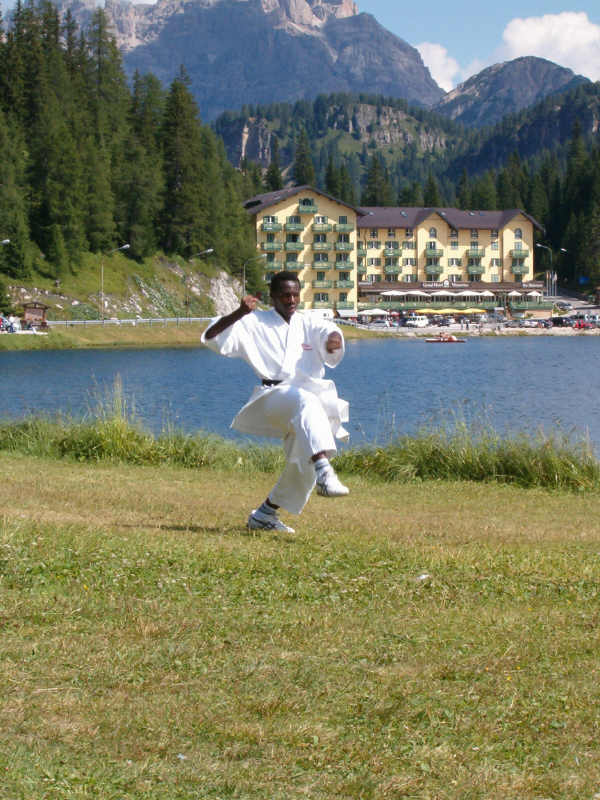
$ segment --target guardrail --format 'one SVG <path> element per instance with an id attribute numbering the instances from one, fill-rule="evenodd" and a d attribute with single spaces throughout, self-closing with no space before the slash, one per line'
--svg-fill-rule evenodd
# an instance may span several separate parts
<path id="1" fill-rule="evenodd" d="M 49 327 L 72 326 L 83 326 L 126 325 L 136 326 L 141 325 L 163 325 L 174 324 L 176 325 L 201 322 L 207 322 L 213 317 L 175 317 L 173 318 L 127 318 L 121 319 L 113 318 L 101 320 L 56 320 L 47 322 Z"/>

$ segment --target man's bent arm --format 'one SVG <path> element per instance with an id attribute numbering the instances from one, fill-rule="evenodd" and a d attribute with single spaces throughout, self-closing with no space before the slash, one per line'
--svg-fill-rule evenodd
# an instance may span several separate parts
<path id="1" fill-rule="evenodd" d="M 258 302 L 258 298 L 248 295 L 243 298 L 239 307 L 229 314 L 222 317 L 218 320 L 205 331 L 204 338 L 207 340 L 213 339 L 232 325 L 239 320 L 256 309 Z"/>

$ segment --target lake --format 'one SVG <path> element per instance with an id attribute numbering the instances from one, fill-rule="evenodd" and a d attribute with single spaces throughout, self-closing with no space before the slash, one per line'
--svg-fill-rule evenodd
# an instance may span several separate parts
<path id="1" fill-rule="evenodd" d="M 457 419 L 492 425 L 500 433 L 520 431 L 532 434 L 541 429 L 548 433 L 559 430 L 577 439 L 588 435 L 596 448 L 600 447 L 600 338 L 599 337 L 486 337 L 469 339 L 465 345 L 430 345 L 421 340 L 386 339 L 349 341 L 343 364 L 327 373 L 336 380 L 339 395 L 351 403 L 351 444 L 388 441 L 393 432 L 413 433 L 424 425 L 450 425 Z M 144 426 L 156 433 L 169 424 L 191 433 L 200 429 L 238 438 L 228 427 L 233 416 L 249 396 L 256 379 L 250 368 L 240 361 L 222 358 L 203 348 L 175 349 L 0 352 L 0 419 L 17 419 L 33 413 L 62 413 L 78 418 L 90 414 L 110 397 L 116 380 L 121 379 L 127 404 Z"/>

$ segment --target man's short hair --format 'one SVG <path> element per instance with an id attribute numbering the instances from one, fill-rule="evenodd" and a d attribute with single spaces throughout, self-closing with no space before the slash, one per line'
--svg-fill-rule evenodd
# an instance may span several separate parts
<path id="1" fill-rule="evenodd" d="M 294 281 L 300 288 L 300 282 L 296 273 L 284 270 L 274 274 L 271 279 L 270 284 L 270 294 L 272 295 L 278 291 L 280 284 L 281 284 L 287 281 Z"/>

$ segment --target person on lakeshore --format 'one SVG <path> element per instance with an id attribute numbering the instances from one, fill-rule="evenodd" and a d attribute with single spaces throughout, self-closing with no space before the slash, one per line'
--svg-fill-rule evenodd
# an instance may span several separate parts
<path id="1" fill-rule="evenodd" d="M 349 435 L 341 424 L 348 421 L 348 403 L 338 397 L 334 382 L 323 378 L 326 367 L 336 367 L 344 356 L 343 334 L 335 323 L 314 314 L 298 311 L 300 286 L 296 273 L 284 271 L 274 274 L 270 284 L 271 310 L 257 310 L 258 298 L 248 295 L 242 299 L 239 308 L 227 315 L 215 318 L 204 332 L 200 341 L 223 356 L 241 358 L 252 367 L 260 379 L 249 400 L 237 414 L 230 426 L 243 433 L 282 438 L 287 462 L 278 481 L 262 504 L 250 513 L 247 524 L 250 529 L 266 529 L 293 533 L 294 529 L 284 524 L 276 513 L 280 507 L 294 514 L 300 514 L 316 484 L 318 493 L 326 497 L 346 496 L 350 491 L 339 480 L 329 460 L 336 451 L 335 438 L 345 440 Z"/>

